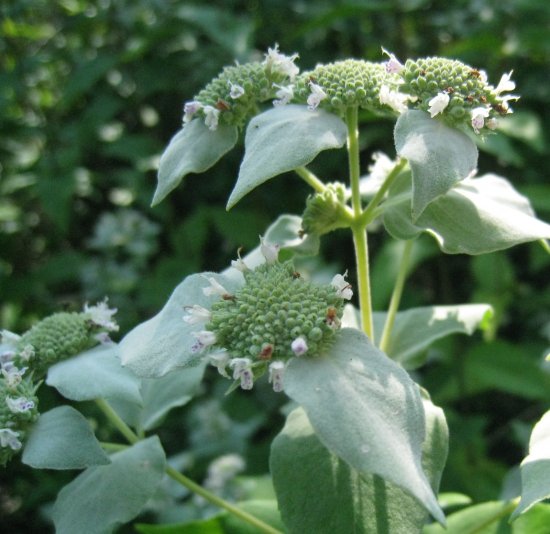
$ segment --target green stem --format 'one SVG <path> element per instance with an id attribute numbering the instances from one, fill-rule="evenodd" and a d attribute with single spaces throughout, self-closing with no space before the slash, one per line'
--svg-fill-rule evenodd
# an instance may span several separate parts
<path id="1" fill-rule="evenodd" d="M 300 177 L 318 193 L 322 193 L 326 188 L 324 184 L 315 174 L 310 171 L 305 167 L 299 167 L 294 170 Z"/>
<path id="2" fill-rule="evenodd" d="M 486 530 L 487 527 L 493 523 L 497 522 L 511 514 L 517 506 L 521 498 L 517 497 L 511 501 L 507 504 L 500 510 L 492 516 L 488 518 L 482 523 L 478 525 L 473 526 L 472 528 L 465 532 L 465 534 L 476 534 Z"/>
<path id="3" fill-rule="evenodd" d="M 355 106 L 347 110 L 346 117 L 348 132 L 347 142 L 349 171 L 349 177 L 352 195 L 351 199 L 354 221 L 351 226 L 356 258 L 356 262 L 359 306 L 361 313 L 361 322 L 362 330 L 374 341 L 374 336 L 370 282 L 368 247 L 366 225 L 359 223 L 362 210 L 360 190 L 360 170 L 358 124 L 358 111 Z"/>
<path id="4" fill-rule="evenodd" d="M 184 486 L 202 497 L 211 503 L 224 509 L 252 525 L 256 527 L 262 532 L 269 534 L 282 534 L 281 532 L 252 515 L 236 507 L 219 497 L 205 489 L 201 486 L 169 466 L 164 471 L 172 478 Z M 141 440 L 118 415 L 106 401 L 102 399 L 96 399 L 96 403 L 109 420 L 130 443 L 135 444 Z M 128 447 L 123 445 L 110 443 L 101 443 L 106 450 L 118 451 L 123 450 Z"/>
<path id="5" fill-rule="evenodd" d="M 375 211 L 386 193 L 404 167 L 407 163 L 407 160 L 403 158 L 399 158 L 391 172 L 387 176 L 380 188 L 371 200 L 359 218 L 359 222 L 367 226 L 375 217 Z"/>
<path id="6" fill-rule="evenodd" d="M 252 515 L 234 506 L 223 499 L 210 492 L 181 473 L 171 467 L 167 467 L 166 472 L 168 475 L 182 485 L 211 503 L 225 510 L 254 526 L 262 532 L 269 534 L 282 534 L 282 532 L 274 528 Z"/>
<path id="7" fill-rule="evenodd" d="M 96 403 L 110 421 L 128 441 L 129 443 L 134 444 L 141 440 L 119 416 L 108 403 L 108 402 L 103 399 L 96 399 Z"/>
<path id="8" fill-rule="evenodd" d="M 119 452 L 127 449 L 129 447 L 126 445 L 117 443 L 105 442 L 100 442 L 101 447 L 105 450 L 109 452 Z"/>
<path id="9" fill-rule="evenodd" d="M 408 272 L 409 262 L 414 241 L 408 239 L 405 243 L 397 276 L 390 302 L 380 342 L 378 347 L 384 352 L 386 352 L 388 347 L 396 316 L 399 306 L 405 282 Z"/>

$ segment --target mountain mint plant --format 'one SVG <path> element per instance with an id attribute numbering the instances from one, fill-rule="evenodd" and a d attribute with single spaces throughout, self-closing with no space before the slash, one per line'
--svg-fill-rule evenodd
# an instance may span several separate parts
<path id="1" fill-rule="evenodd" d="M 302 216 L 284 214 L 266 230 L 256 249 L 230 263 L 224 271 L 191 274 L 178 285 L 161 311 L 113 343 L 108 335 L 118 329 L 106 300 L 79 313 L 60 312 L 42 320 L 20 336 L 5 331 L 2 339 L 0 391 L 0 464 L 5 464 L 20 451 L 27 466 L 52 469 L 85 469 L 60 492 L 51 512 L 57 532 L 107 533 L 146 510 L 161 517 L 166 503 L 193 522 L 190 528 L 232 533 L 247 528 L 266 533 L 438 533 L 446 523 L 445 502 L 438 493 L 448 449 L 448 432 L 444 414 L 409 374 L 425 363 L 431 343 L 452 333 L 471 334 L 491 321 L 492 309 L 486 304 L 436 305 L 399 311 L 416 242 L 423 233 L 430 235 L 443 253 L 480 255 L 536 240 L 549 251 L 550 225 L 536 218 L 529 202 L 505 178 L 492 174 L 477 176 L 478 149 L 512 112 L 511 103 L 518 100 L 510 71 L 494 86 L 483 71 L 455 60 L 435 57 L 402 60 L 383 48 L 377 62 L 354 58 L 325 64 L 300 74 L 297 54 L 284 55 L 275 44 L 261 61 L 229 66 L 184 104 L 182 126 L 161 157 L 153 204 L 159 203 L 190 173 L 204 173 L 244 137 L 244 157 L 227 204 L 228 210 L 266 181 L 290 171 L 311 187 Z M 186 454 L 168 458 L 155 431 L 172 408 L 186 404 L 197 393 L 204 373 L 213 366 L 227 381 L 226 394 L 287 396 L 286 423 L 270 447 L 270 497 L 263 501 L 229 502 L 238 487 L 236 475 L 247 468 L 242 457 L 221 449 L 212 465 L 229 467 L 221 477 L 210 472 L 202 487 L 187 476 L 190 465 Z M 480 514 L 482 526 L 496 524 L 506 515 L 537 518 L 550 487 L 533 463 L 550 473 L 550 452 L 541 445 L 550 431 L 548 413 L 533 431 L 530 454 L 521 466 L 523 493 L 490 516 L 472 506 L 467 521 Z M 378 311 L 372 307 L 369 234 L 383 231 L 401 254 L 388 310 Z M 125 443 L 99 442 L 86 418 L 72 406 L 62 405 L 39 415 L 37 390 L 42 380 L 74 403 L 92 400 Z M 363 177 L 359 133 L 362 117 L 374 115 L 394 122 L 395 154 L 374 153 L 369 173 Z M 316 273 L 307 257 L 317 255 L 323 236 L 334 231 L 350 231 L 357 263 L 341 266 L 345 272 Z M 308 166 L 320 152 L 347 147 L 347 172 L 321 179 Z M 232 427 L 231 419 L 209 413 L 195 439 L 214 450 Z M 187 499 L 165 481 L 168 477 L 196 495 Z M 465 532 L 459 512 L 450 516 L 453 532 Z M 174 525 L 174 531 L 187 531 L 185 522 Z M 142 532 L 155 532 L 155 526 L 141 525 Z M 208 518 L 213 506 L 224 512 Z"/>

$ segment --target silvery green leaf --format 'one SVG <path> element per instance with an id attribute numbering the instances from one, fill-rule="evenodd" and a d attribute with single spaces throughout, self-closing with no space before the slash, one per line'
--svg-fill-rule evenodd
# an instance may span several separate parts
<path id="1" fill-rule="evenodd" d="M 347 128 L 344 122 L 337 116 L 320 109 L 310 110 L 304 105 L 286 105 L 273 108 L 253 118 L 248 125 L 245 138 L 245 154 L 240 169 L 238 178 L 227 204 L 227 210 L 232 207 L 249 192 L 269 179 L 308 164 L 322 151 L 343 146 L 347 136 Z"/>
<path id="2" fill-rule="evenodd" d="M 356 534 L 378 532 L 389 532 L 397 534 L 412 534 L 420 532 L 429 515 L 417 500 L 397 486 L 375 475 L 361 474 L 323 446 L 310 423 L 303 408 L 297 408 L 289 415 L 284 428 L 272 443 L 270 466 L 281 512 L 290 534 L 308 532 L 352 532 Z M 425 398 L 424 406 L 427 425 L 423 451 L 423 466 L 436 493 L 447 454 L 448 432 L 442 410 L 434 406 L 429 400 Z"/>
<path id="3" fill-rule="evenodd" d="M 137 326 L 126 335 L 119 344 L 122 364 L 127 367 L 139 377 L 148 378 L 157 378 L 165 375 L 174 369 L 196 365 L 201 361 L 201 355 L 193 352 L 192 347 L 196 340 L 192 333 L 204 329 L 204 325 L 184 323 L 185 307 L 197 305 L 207 308 L 221 296 L 204 296 L 203 288 L 208 287 L 209 283 L 204 276 L 212 277 L 230 293 L 238 287 L 239 283 L 216 273 L 203 273 L 187 276 L 183 282 L 178 285 L 161 311 L 152 318 Z"/>
<path id="4" fill-rule="evenodd" d="M 238 138 L 237 128 L 233 126 L 219 125 L 216 130 L 210 130 L 204 123 L 203 119 L 196 119 L 186 123 L 183 127 L 171 140 L 160 159 L 158 174 L 158 182 L 152 203 L 153 206 L 161 202 L 172 190 L 176 188 L 184 177 L 190 173 L 202 173 L 214 165 L 221 157 L 235 146 Z"/>
<path id="5" fill-rule="evenodd" d="M 82 469 L 90 466 L 110 464 L 110 460 L 99 444 L 87 420 L 76 410 L 69 406 L 60 406 L 42 414 L 33 426 L 26 443 L 22 458 L 23 463 L 38 469 Z"/>
<path id="6" fill-rule="evenodd" d="M 57 534 L 73 534 L 77 531 L 88 534 L 106 534 L 111 532 L 119 525 L 127 522 L 134 518 L 153 495 L 163 478 L 166 460 L 164 452 L 156 435 L 111 456 L 111 464 L 104 466 L 90 467 L 61 490 L 54 505 L 52 515 Z"/>
<path id="7" fill-rule="evenodd" d="M 530 509 L 534 504 L 550 497 L 550 412 L 548 410 L 535 426 L 530 439 L 528 455 L 521 464 L 522 493 L 520 502 L 512 516 L 514 518 Z"/>
<path id="8" fill-rule="evenodd" d="M 363 333 L 353 329 L 342 329 L 337 339 L 326 355 L 313 358 L 292 358 L 285 372 L 284 383 L 285 392 L 304 408 L 316 434 L 325 447 L 362 475 L 374 474 L 400 487 L 416 498 L 439 521 L 444 522 L 444 516 L 421 465 L 422 447 L 425 437 L 425 419 L 421 396 L 416 385 L 404 370 L 373 345 Z"/>
<path id="9" fill-rule="evenodd" d="M 522 243 L 550 238 L 550 225 L 536 218 L 528 199 L 516 191 L 507 179 L 491 174 L 476 178 L 469 178 L 454 186 L 449 192 L 430 203 L 414 223 L 405 201 L 387 208 L 383 216 L 384 225 L 390 234 L 399 239 L 409 239 L 425 231 L 433 236 L 442 250 L 447 253 L 483 254 L 505 249 Z M 400 183 L 393 192 L 400 196 L 406 184 Z"/>
<path id="10" fill-rule="evenodd" d="M 141 404 L 140 381 L 131 371 L 121 366 L 119 346 L 114 344 L 100 345 L 77 356 L 60 362 L 52 366 L 48 371 L 46 383 L 55 388 L 66 398 L 77 401 L 92 400 L 100 398 L 118 399 L 136 404 Z"/>
<path id="11" fill-rule="evenodd" d="M 430 203 L 445 193 L 458 182 L 466 178 L 476 169 L 478 153 L 476 145 L 466 134 L 454 128 L 449 127 L 439 120 L 431 118 L 427 112 L 416 110 L 409 110 L 402 114 L 397 121 L 394 132 L 396 150 L 399 155 L 407 159 L 411 168 L 413 177 L 412 195 L 412 219 L 416 220 Z"/>

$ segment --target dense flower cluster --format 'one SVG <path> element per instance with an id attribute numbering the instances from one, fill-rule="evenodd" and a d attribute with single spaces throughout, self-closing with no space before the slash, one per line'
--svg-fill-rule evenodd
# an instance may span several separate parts
<path id="1" fill-rule="evenodd" d="M 321 355 L 333 343 L 342 317 L 344 301 L 352 298 L 352 291 L 344 276 L 336 274 L 331 284 L 315 285 L 306 280 L 296 271 L 291 261 L 278 262 L 278 247 L 269 244 L 262 240 L 261 249 L 266 261 L 254 269 L 249 269 L 241 258 L 232 264 L 244 274 L 244 285 L 232 295 L 213 277 L 204 276 L 207 284 L 203 289 L 203 293 L 208 296 L 216 295 L 220 297 L 208 310 L 197 305 L 189 306 L 184 320 L 191 324 L 204 324 L 204 329 L 194 331 L 195 342 L 191 350 L 206 354 L 211 364 L 215 365 L 223 376 L 230 378 L 227 368 L 232 372 L 232 378 L 240 382 L 241 389 L 251 389 L 255 379 L 267 372 L 275 391 L 281 391 L 283 387 L 282 378 L 287 361 L 294 357 Z"/>

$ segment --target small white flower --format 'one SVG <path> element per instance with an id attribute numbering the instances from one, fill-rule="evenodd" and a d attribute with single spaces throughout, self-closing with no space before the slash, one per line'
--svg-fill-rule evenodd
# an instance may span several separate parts
<path id="1" fill-rule="evenodd" d="M 230 378 L 226 370 L 227 365 L 229 364 L 230 356 L 228 352 L 224 350 L 220 351 L 211 353 L 207 355 L 209 363 L 213 366 L 216 367 L 220 375 L 226 378 Z"/>
<path id="2" fill-rule="evenodd" d="M 207 330 L 200 331 L 196 331 L 191 334 L 196 340 L 196 341 L 191 348 L 191 352 L 195 353 L 203 351 L 206 348 L 216 343 L 216 338 L 215 333 Z"/>
<path id="3" fill-rule="evenodd" d="M 4 399 L 9 409 L 13 413 L 25 413 L 34 408 L 35 404 L 33 401 L 23 397 L 13 398 L 8 396 Z"/>
<path id="4" fill-rule="evenodd" d="M 491 130 L 495 130 L 498 126 L 498 121 L 495 117 L 488 119 L 485 124 L 487 128 L 488 128 Z"/>
<path id="5" fill-rule="evenodd" d="M 273 384 L 273 390 L 276 392 L 281 392 L 283 389 L 283 378 L 285 366 L 284 362 L 280 361 L 273 361 L 269 366 L 269 376 L 268 381 Z"/>
<path id="6" fill-rule="evenodd" d="M 278 90 L 275 95 L 276 95 L 277 99 L 273 101 L 273 106 L 282 106 L 287 104 L 293 99 L 294 95 L 294 85 L 283 86 L 276 84 L 273 86 L 278 88 Z"/>
<path id="7" fill-rule="evenodd" d="M 269 48 L 264 60 L 263 64 L 268 71 L 275 71 L 287 76 L 292 80 L 296 77 L 299 72 L 299 68 L 293 62 L 299 57 L 296 53 L 291 56 L 287 56 L 279 52 L 278 44 L 275 44 L 274 48 Z"/>
<path id="8" fill-rule="evenodd" d="M 205 125 L 212 131 L 216 130 L 218 126 L 219 118 L 220 111 L 212 106 L 208 105 L 203 108 L 205 116 Z"/>
<path id="9" fill-rule="evenodd" d="M 108 345 L 114 343 L 107 332 L 100 332 L 92 336 L 102 345 Z"/>
<path id="10" fill-rule="evenodd" d="M 409 99 L 409 95 L 393 90 L 387 85 L 385 84 L 381 86 L 379 94 L 379 100 L 382 105 L 387 105 L 399 113 L 402 113 L 408 109 L 406 103 Z"/>
<path id="11" fill-rule="evenodd" d="M 308 110 L 315 110 L 319 105 L 321 101 L 328 97 L 327 95 L 320 86 L 311 81 L 310 80 L 309 85 L 311 90 L 311 94 L 307 97 Z"/>
<path id="12" fill-rule="evenodd" d="M 345 279 L 347 275 L 347 270 L 343 275 L 339 274 L 335 275 L 332 279 L 331 284 L 336 290 L 337 296 L 345 300 L 350 300 L 353 295 L 353 291 L 351 286 Z"/>
<path id="13" fill-rule="evenodd" d="M 236 260 L 232 260 L 231 262 L 231 266 L 239 271 L 243 273 L 248 271 L 250 270 L 249 268 L 242 259 L 240 255 L 241 249 L 243 248 L 239 248 L 237 252 L 238 259 Z"/>
<path id="14" fill-rule="evenodd" d="M 291 343 L 291 349 L 294 353 L 296 356 L 300 356 L 304 354 L 308 351 L 308 346 L 306 340 L 302 337 L 301 336 L 294 339 Z"/>
<path id="15" fill-rule="evenodd" d="M 100 302 L 94 306 L 90 306 L 86 303 L 84 306 L 84 313 L 88 314 L 92 323 L 109 331 L 118 331 L 119 327 L 116 322 L 112 320 L 112 316 L 117 312 L 117 308 L 110 309 L 107 303 L 109 299 L 105 298 L 104 302 Z"/>
<path id="16" fill-rule="evenodd" d="M 259 235 L 260 241 L 260 250 L 265 259 L 268 264 L 271 264 L 277 261 L 280 247 L 278 244 L 271 244 L 267 243 L 263 237 Z"/>
<path id="17" fill-rule="evenodd" d="M 240 385 L 242 389 L 249 390 L 253 388 L 253 373 L 251 367 L 252 361 L 248 358 L 234 358 L 229 362 L 229 366 L 233 371 L 233 379 L 240 379 L 241 383 Z"/>
<path id="18" fill-rule="evenodd" d="M 17 439 L 20 434 L 8 428 L 2 428 L 0 431 L 0 447 L 9 447 L 15 451 L 20 450 L 23 444 Z"/>
<path id="19" fill-rule="evenodd" d="M 429 101 L 429 106 L 430 106 L 428 110 L 432 118 L 443 111 L 449 104 L 450 98 L 448 94 L 444 92 L 440 92 L 434 97 Z"/>
<path id="20" fill-rule="evenodd" d="M 187 306 L 185 310 L 187 314 L 182 318 L 185 322 L 192 325 L 197 324 L 201 322 L 208 322 L 211 317 L 211 312 L 207 309 L 201 306 L 197 305 Z"/>
<path id="21" fill-rule="evenodd" d="M 198 111 L 204 107 L 200 102 L 196 101 L 191 101 L 184 104 L 184 113 L 183 122 L 185 123 L 190 122 Z"/>
<path id="22" fill-rule="evenodd" d="M 494 92 L 498 95 L 503 92 L 506 92 L 514 90 L 516 86 L 514 81 L 511 80 L 511 76 L 513 72 L 512 70 L 507 74 L 503 74 Z"/>
<path id="23" fill-rule="evenodd" d="M 385 64 L 386 72 L 391 74 L 395 74 L 400 72 L 404 68 L 402 64 L 398 61 L 394 54 L 391 53 L 382 47 L 382 52 L 388 56 L 389 60 Z"/>
<path id="24" fill-rule="evenodd" d="M 245 91 L 243 87 L 237 84 L 233 84 L 231 81 L 227 81 L 230 87 L 230 97 L 233 99 L 237 99 L 244 95 Z"/>
<path id="25" fill-rule="evenodd" d="M 212 277 L 207 276 L 203 275 L 201 276 L 208 281 L 210 285 L 202 289 L 204 296 L 213 296 L 217 295 L 222 297 L 229 294 L 227 290 Z"/>
<path id="26" fill-rule="evenodd" d="M 29 361 L 30 359 L 34 358 L 35 354 L 35 350 L 33 346 L 29 344 L 27 344 L 18 354 L 21 359 L 25 361 Z M 117 328 L 118 330 L 118 325 Z"/>
<path id="27" fill-rule="evenodd" d="M 471 124 L 473 129 L 476 134 L 479 134 L 479 130 L 484 127 L 485 120 L 489 115 L 490 111 L 489 108 L 483 107 L 479 107 L 471 110 Z"/>
<path id="28" fill-rule="evenodd" d="M 12 365 L 9 369 L 2 368 L 1 372 L 4 377 L 6 384 L 7 388 L 11 390 L 15 389 L 22 381 L 22 376 L 27 369 L 27 367 L 20 369 Z"/>

